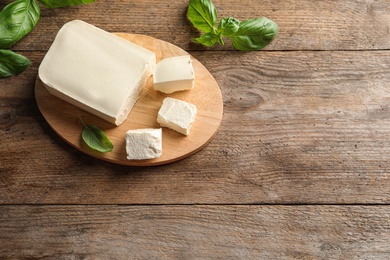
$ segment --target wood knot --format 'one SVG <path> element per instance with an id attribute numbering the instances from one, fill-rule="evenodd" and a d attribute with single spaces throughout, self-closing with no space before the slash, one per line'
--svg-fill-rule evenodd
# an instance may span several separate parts
<path id="1" fill-rule="evenodd" d="M 0 129 L 5 129 L 9 128 L 13 123 L 13 120 L 15 117 L 12 112 L 6 111 L 0 111 Z"/>
<path id="2" fill-rule="evenodd" d="M 262 97 L 258 94 L 251 92 L 243 92 L 238 95 L 237 96 L 232 94 L 230 98 L 226 99 L 224 103 L 225 107 L 233 111 L 247 111 L 256 109 L 258 106 L 265 102 L 264 98 Z"/>

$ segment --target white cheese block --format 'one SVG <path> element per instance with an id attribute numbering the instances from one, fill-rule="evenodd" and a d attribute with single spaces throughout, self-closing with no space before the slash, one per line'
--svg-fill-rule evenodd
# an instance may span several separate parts
<path id="1" fill-rule="evenodd" d="M 155 68 L 154 75 L 154 89 L 168 94 L 173 92 L 192 89 L 194 86 L 194 77 L 195 79 L 194 71 L 191 58 L 188 54 L 183 56 L 178 56 L 174 57 L 166 58 L 158 62 Z"/>
<path id="2" fill-rule="evenodd" d="M 165 98 L 161 107 L 158 114 L 157 122 L 163 127 L 167 127 L 180 133 L 184 135 L 189 135 L 191 127 L 195 119 L 197 111 L 197 107 L 194 105 L 184 101 L 168 97 Z"/>
<path id="3" fill-rule="evenodd" d="M 127 131 L 126 136 L 126 144 L 127 160 L 136 160 L 151 159 L 160 157 L 162 153 L 162 129 L 144 128 L 146 129 L 141 129 L 131 130 Z"/>
<path id="4" fill-rule="evenodd" d="M 39 77 L 51 94 L 106 120 L 116 125 L 120 125 L 127 118 L 147 80 L 152 75 L 156 62 L 156 58 L 154 53 L 142 47 L 80 20 L 75 20 L 65 24 L 59 31 L 54 41 L 39 67 Z"/>

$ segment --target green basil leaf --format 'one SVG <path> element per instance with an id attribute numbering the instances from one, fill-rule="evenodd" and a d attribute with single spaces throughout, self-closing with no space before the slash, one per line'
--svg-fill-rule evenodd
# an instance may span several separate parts
<path id="1" fill-rule="evenodd" d="M 7 49 L 10 47 L 26 35 L 34 28 L 38 21 L 40 17 L 40 9 L 37 3 L 33 0 L 16 0 L 5 7 L 0 13 L 0 49 Z"/>
<path id="2" fill-rule="evenodd" d="M 218 32 L 225 36 L 229 37 L 233 35 L 238 31 L 239 27 L 240 21 L 232 17 L 227 17 L 229 18 L 222 18 L 219 24 L 218 28 Z"/>
<path id="3" fill-rule="evenodd" d="M 217 12 L 215 7 L 210 0 L 190 0 L 187 15 L 192 24 L 198 29 L 203 32 L 208 33 L 212 33 L 216 34 L 216 28 L 215 28 L 217 20 Z"/>
<path id="4" fill-rule="evenodd" d="M 16 75 L 25 70 L 29 65 L 31 63 L 29 59 L 10 50 L 1 50 L 0 48 L 0 78 L 9 77 L 9 76 Z"/>
<path id="5" fill-rule="evenodd" d="M 264 17 L 262 18 L 258 18 L 242 21 L 239 26 L 239 28 L 235 34 L 230 37 L 233 45 L 235 49 L 247 51 L 258 50 L 263 48 L 269 44 L 276 36 L 278 32 L 278 27 L 276 23 Z"/>
<path id="6" fill-rule="evenodd" d="M 219 36 L 213 33 L 206 33 L 195 39 L 193 40 L 196 42 L 204 45 L 208 47 L 210 47 L 219 42 L 222 40 Z M 223 40 L 222 43 L 223 45 Z"/>
<path id="7" fill-rule="evenodd" d="M 113 150 L 113 145 L 109 139 L 104 132 L 100 129 L 98 127 L 89 125 L 85 125 L 82 133 L 82 137 L 85 142 L 91 149 L 96 150 L 100 152 L 109 152 Z"/>
<path id="8" fill-rule="evenodd" d="M 97 1 L 95 0 L 37 0 L 47 7 L 52 8 L 56 8 L 72 6 L 82 4 L 86 4 L 91 3 Z"/>

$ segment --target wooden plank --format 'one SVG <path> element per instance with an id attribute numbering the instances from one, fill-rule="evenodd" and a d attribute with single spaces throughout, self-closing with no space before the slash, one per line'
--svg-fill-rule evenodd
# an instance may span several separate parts
<path id="1" fill-rule="evenodd" d="M 34 31 L 12 48 L 28 57 L 34 62 L 25 72 L 18 76 L 0 80 L 0 245 L 0 259 L 156 259 L 390 259 L 390 120 L 389 116 L 390 80 L 390 6 L 387 0 L 335 1 L 323 0 L 315 1 L 305 0 L 270 1 L 247 0 L 238 4 L 232 0 L 213 0 L 220 17 L 233 16 L 241 20 L 263 15 L 275 20 L 280 25 L 280 33 L 274 42 L 263 51 L 247 53 L 232 51 L 229 43 L 208 50 L 189 41 L 198 35 L 185 18 L 188 1 L 99 1 L 90 5 L 59 9 L 42 8 L 42 17 Z M 205 149 L 186 159 L 169 165 L 142 168 L 114 165 L 83 154 L 71 147 L 55 134 L 39 112 L 34 97 L 34 84 L 39 64 L 61 26 L 72 19 L 82 19 L 109 31 L 146 34 L 172 43 L 186 50 L 208 68 L 221 87 L 224 104 L 224 114 L 221 128 L 216 137 Z M 0 2 L 0 9 L 11 1 Z"/>
<path id="2" fill-rule="evenodd" d="M 0 81 L 0 93 L 1 115 L 0 128 L 2 139 L 0 146 L 0 199 L 2 203 L 97 204 L 169 204 L 226 203 L 230 204 L 251 203 L 326 203 L 349 204 L 361 203 L 388 204 L 390 200 L 390 122 L 389 116 L 390 56 L 388 51 L 362 52 L 260 52 L 255 53 L 223 52 L 191 53 L 209 69 L 221 87 L 224 101 L 224 114 L 221 128 L 214 139 L 205 149 L 186 159 L 164 167 L 138 168 L 117 166 L 94 159 L 79 152 L 62 141 L 48 126 L 37 109 L 33 95 L 34 82 L 38 65 L 44 53 L 24 53 L 33 60 L 33 65 L 22 75 Z"/>
<path id="3" fill-rule="evenodd" d="M 127 259 L 304 259 L 382 259 L 390 259 L 390 208 L 385 206 L 221 206 L 57 206 L 0 206 L 0 259 Z"/>
<path id="4" fill-rule="evenodd" d="M 264 16 L 276 21 L 281 29 L 277 39 L 266 49 L 277 50 L 333 50 L 390 49 L 390 35 L 389 31 L 390 17 L 390 6 L 387 0 L 373 1 L 369 0 L 357 1 L 348 1 L 338 0 L 334 1 L 322 0 L 317 1 L 305 0 L 270 1 L 246 0 L 239 4 L 233 0 L 213 0 L 218 12 L 219 18 L 232 16 L 241 20 Z M 186 13 L 188 6 L 188 1 L 172 1 L 168 4 L 159 0 L 146 1 L 141 0 L 133 1 L 117 1 L 108 3 L 104 1 L 98 1 L 89 5 L 58 9 L 41 8 L 41 18 L 34 31 L 14 47 L 19 50 L 47 50 L 59 29 L 65 22 L 75 19 L 81 19 L 112 32 L 138 33 L 155 37 L 172 43 L 186 50 L 205 49 L 198 45 L 191 43 L 191 39 L 200 35 L 186 19 Z M 216 47 L 217 50 L 232 49 L 228 40 L 227 45 Z M 0 7 L 5 7 L 6 0 Z"/>

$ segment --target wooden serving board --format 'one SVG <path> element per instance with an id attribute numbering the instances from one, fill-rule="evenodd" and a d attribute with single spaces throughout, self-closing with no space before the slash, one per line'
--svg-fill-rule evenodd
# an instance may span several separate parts
<path id="1" fill-rule="evenodd" d="M 195 78 L 195 84 L 194 89 L 170 94 L 165 94 L 154 90 L 152 76 L 148 81 L 133 109 L 124 123 L 118 127 L 53 96 L 48 92 L 38 76 L 35 85 L 35 95 L 38 106 L 45 119 L 55 132 L 67 142 L 79 150 L 94 157 L 114 163 L 132 166 L 150 166 L 171 163 L 187 157 L 199 151 L 209 143 L 217 132 L 222 121 L 223 109 L 222 95 L 218 84 L 208 70 L 192 56 Z M 197 106 L 197 114 L 189 136 L 185 136 L 167 128 L 163 128 L 163 152 L 160 158 L 146 160 L 127 160 L 126 156 L 125 135 L 128 130 L 144 128 L 159 128 L 157 121 L 157 114 L 162 104 L 164 98 L 168 96 L 186 101 Z M 172 44 L 152 37 L 136 34 L 116 33 L 121 37 L 140 45 L 154 52 L 158 61 L 164 58 L 188 54 L 186 51 Z M 96 126 L 103 130 L 113 143 L 115 149 L 111 152 L 103 153 L 92 150 L 83 142 L 81 135 L 83 127 L 78 115 L 88 124 Z"/>

